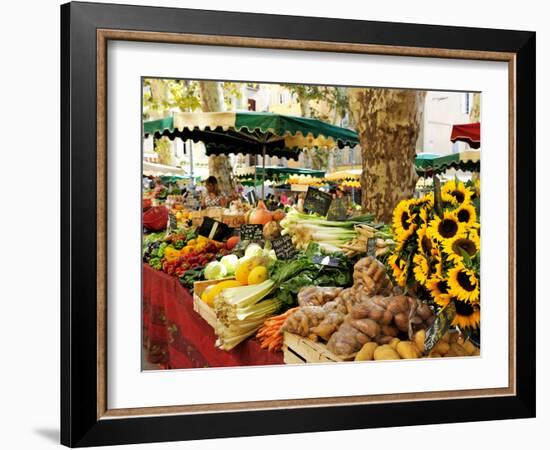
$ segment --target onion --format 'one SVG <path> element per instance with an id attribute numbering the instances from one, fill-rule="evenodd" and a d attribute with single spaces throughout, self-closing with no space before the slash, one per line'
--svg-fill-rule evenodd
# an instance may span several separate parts
<path id="1" fill-rule="evenodd" d="M 272 220 L 272 215 L 268 210 L 260 208 L 257 208 L 251 212 L 249 219 L 249 223 L 252 224 L 259 224 L 264 225 Z"/>

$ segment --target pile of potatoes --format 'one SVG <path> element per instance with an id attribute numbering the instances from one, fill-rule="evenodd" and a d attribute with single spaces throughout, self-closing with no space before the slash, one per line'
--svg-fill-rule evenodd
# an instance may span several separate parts
<path id="1" fill-rule="evenodd" d="M 405 340 L 394 338 L 388 343 L 383 345 L 379 345 L 375 342 L 369 342 L 365 343 L 355 356 L 355 361 L 381 360 L 414 359 L 424 357 L 424 346 L 426 334 L 424 329 L 415 333 L 413 341 Z M 481 350 L 470 341 L 465 340 L 463 336 L 456 332 L 447 332 L 438 342 L 426 357 L 479 356 Z"/>

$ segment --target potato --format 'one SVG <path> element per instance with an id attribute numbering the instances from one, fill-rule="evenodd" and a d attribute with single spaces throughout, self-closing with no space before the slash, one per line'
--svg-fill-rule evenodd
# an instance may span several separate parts
<path id="1" fill-rule="evenodd" d="M 317 342 L 318 340 L 318 336 L 315 334 L 312 333 L 307 336 L 308 339 L 314 342 Z"/>
<path id="2" fill-rule="evenodd" d="M 399 354 L 389 345 L 385 344 L 380 346 L 375 349 L 374 354 L 374 359 L 377 360 L 395 360 L 400 359 Z"/>
<path id="3" fill-rule="evenodd" d="M 443 341 L 447 343 L 449 343 L 450 339 L 450 333 L 447 331 L 443 336 L 441 339 Z"/>
<path id="4" fill-rule="evenodd" d="M 374 320 L 367 318 L 362 319 L 358 319 L 354 320 L 349 318 L 349 323 L 356 329 L 372 338 L 376 337 L 380 332 L 380 326 Z"/>
<path id="5" fill-rule="evenodd" d="M 475 348 L 477 349 L 469 356 L 480 356 L 480 350 L 479 348 Z"/>
<path id="6" fill-rule="evenodd" d="M 426 334 L 425 330 L 420 330 L 415 334 L 414 338 L 415 346 L 416 346 L 418 351 L 422 354 L 424 353 L 424 349 L 425 343 Z"/>
<path id="7" fill-rule="evenodd" d="M 459 335 L 459 333 L 455 332 L 451 332 L 453 333 L 449 333 L 449 338 L 448 342 L 450 343 L 454 343 L 457 342 Z"/>
<path id="8" fill-rule="evenodd" d="M 408 330 L 409 324 L 409 319 L 407 314 L 403 313 L 399 313 L 394 316 L 394 322 L 397 327 L 400 331 L 406 332 Z"/>
<path id="9" fill-rule="evenodd" d="M 397 344 L 396 348 L 397 352 L 402 359 L 415 359 L 419 358 L 420 354 L 414 343 L 410 341 L 402 341 Z"/>
<path id="10" fill-rule="evenodd" d="M 373 360 L 374 358 L 374 353 L 375 351 L 378 346 L 378 344 L 374 342 L 367 342 L 367 343 L 363 345 L 363 346 L 357 354 L 355 358 L 355 361 L 364 361 Z"/>
<path id="11" fill-rule="evenodd" d="M 468 353 L 465 348 L 461 345 L 457 343 L 452 343 L 450 347 L 453 352 L 458 356 L 468 356 Z"/>
<path id="12" fill-rule="evenodd" d="M 376 338 L 376 342 L 380 345 L 385 345 L 390 343 L 390 341 L 394 338 L 391 336 L 379 336 Z"/>
<path id="13" fill-rule="evenodd" d="M 398 329 L 391 325 L 383 325 L 382 328 L 382 334 L 386 336 L 396 337 L 398 334 Z"/>
<path id="14" fill-rule="evenodd" d="M 450 347 L 448 343 L 440 339 L 432 349 L 433 352 L 438 353 L 442 355 L 446 354 L 449 351 Z"/>
<path id="15" fill-rule="evenodd" d="M 473 355 L 478 349 L 470 340 L 466 340 L 462 345 L 466 351 L 469 355 Z"/>
<path id="16" fill-rule="evenodd" d="M 332 324 L 321 324 L 317 326 L 310 329 L 310 330 L 313 334 L 322 338 L 323 340 L 328 341 L 331 335 L 335 332 L 337 328 L 336 325 Z"/>
<path id="17" fill-rule="evenodd" d="M 430 358 L 438 358 L 442 357 L 442 355 L 438 353 L 431 353 L 427 356 Z"/>
<path id="18" fill-rule="evenodd" d="M 393 337 L 389 343 L 390 346 L 395 350 L 397 349 L 397 345 L 402 341 L 398 338 L 394 337 L 394 339 Z"/>

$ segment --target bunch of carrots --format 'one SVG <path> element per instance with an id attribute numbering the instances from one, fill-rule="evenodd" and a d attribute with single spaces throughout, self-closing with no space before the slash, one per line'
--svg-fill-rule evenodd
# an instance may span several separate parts
<path id="1" fill-rule="evenodd" d="M 298 307 L 287 310 L 285 313 L 271 317 L 265 321 L 263 326 L 258 331 L 256 335 L 257 339 L 260 341 L 262 349 L 267 349 L 270 351 L 280 351 L 283 344 L 283 334 L 281 329 L 287 317 L 299 308 Z"/>

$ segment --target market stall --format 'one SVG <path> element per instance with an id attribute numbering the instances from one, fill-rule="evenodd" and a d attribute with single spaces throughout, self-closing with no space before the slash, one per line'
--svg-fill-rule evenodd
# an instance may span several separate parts
<path id="1" fill-rule="evenodd" d="M 360 172 L 348 171 L 327 175 L 300 169 L 261 167 L 251 169 L 264 180 L 282 176 L 289 185 L 293 179 L 306 187 L 295 204 L 270 208 L 262 201 L 234 201 L 230 208 L 213 211 L 188 211 L 179 203 L 167 203 L 163 210 L 151 208 L 144 212 L 143 269 L 143 303 L 144 343 L 148 360 L 165 368 L 204 367 L 355 361 L 479 355 L 479 214 L 479 182 L 453 180 L 419 198 L 406 199 L 397 205 L 389 223 L 378 223 L 372 214 L 350 213 L 339 193 L 318 189 L 323 183 L 334 182 L 354 188 L 360 187 Z M 262 113 L 182 114 L 147 129 L 149 133 L 204 141 L 207 149 L 228 152 L 286 152 L 317 145 L 336 146 L 353 144 L 353 137 L 334 126 L 320 135 L 323 125 L 298 118 Z M 442 156 L 423 154 L 417 156 L 416 169 L 427 177 L 450 169 L 479 170 L 479 151 Z M 339 213 L 334 215 L 334 205 L 340 205 Z M 252 173 L 242 173 L 245 182 Z"/>
<path id="2" fill-rule="evenodd" d="M 207 155 L 218 154 L 249 154 L 262 155 L 262 167 L 265 167 L 265 155 L 297 159 L 300 151 L 306 148 L 336 148 L 353 147 L 360 142 L 355 131 L 330 124 L 316 119 L 264 112 L 236 112 L 192 113 L 180 112 L 161 120 L 144 123 L 144 135 L 152 134 L 156 137 L 166 136 L 170 139 L 180 138 L 184 140 L 202 141 L 206 146 Z M 262 186 L 262 199 L 265 192 Z"/>
<path id="3" fill-rule="evenodd" d="M 479 202 L 479 184 L 452 180 L 443 186 L 439 195 L 440 212 L 434 207 L 433 192 L 419 199 L 406 200 L 397 205 L 391 224 L 375 223 L 372 215 L 358 216 L 336 222 L 295 208 L 272 212 L 260 206 L 250 211 L 248 221 L 228 236 L 218 240 L 202 236 L 202 231 L 191 226 L 176 231 L 151 233 L 144 239 L 144 306 L 143 314 L 148 360 L 167 368 L 309 363 L 411 358 L 479 355 Z"/>
<path id="4" fill-rule="evenodd" d="M 359 181 L 362 173 L 362 169 L 350 169 L 348 170 L 337 171 L 326 174 L 325 178 L 327 181 L 338 182 L 347 180 L 354 181 Z"/>
<path id="5" fill-rule="evenodd" d="M 440 174 L 450 169 L 473 172 L 479 172 L 480 168 L 480 151 L 471 150 L 444 155 L 440 155 L 429 153 L 423 153 L 417 154 L 415 161 L 415 167 L 418 174 L 423 177 L 430 177 L 436 174 Z"/>
<path id="6" fill-rule="evenodd" d="M 460 124 L 453 125 L 450 139 L 453 143 L 458 141 L 465 142 L 473 149 L 479 149 L 481 144 L 480 133 L 480 122 L 474 122 L 476 123 Z"/>

